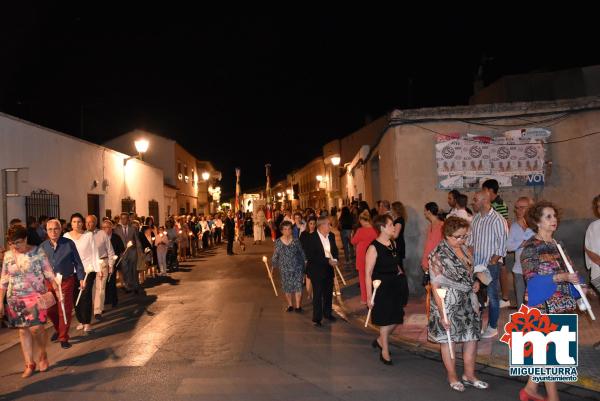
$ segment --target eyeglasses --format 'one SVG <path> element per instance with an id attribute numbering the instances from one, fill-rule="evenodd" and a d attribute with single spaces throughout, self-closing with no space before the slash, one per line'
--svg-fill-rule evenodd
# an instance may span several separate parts
<path id="1" fill-rule="evenodd" d="M 467 234 L 463 235 L 452 235 L 451 237 L 455 238 L 457 240 L 465 240 L 470 236 Z"/>

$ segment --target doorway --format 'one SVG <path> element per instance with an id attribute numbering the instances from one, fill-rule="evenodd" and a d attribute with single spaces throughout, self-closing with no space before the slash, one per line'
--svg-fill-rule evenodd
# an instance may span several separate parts
<path id="1" fill-rule="evenodd" d="M 92 215 L 97 216 L 95 217 L 99 219 L 101 218 L 100 213 L 100 195 L 94 194 L 88 194 L 88 215 Z"/>

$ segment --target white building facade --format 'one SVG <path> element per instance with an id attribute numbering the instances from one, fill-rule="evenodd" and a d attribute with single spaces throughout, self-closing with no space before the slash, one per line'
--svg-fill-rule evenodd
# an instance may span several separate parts
<path id="1" fill-rule="evenodd" d="M 0 215 L 0 235 L 4 238 L 9 221 L 15 217 L 25 222 L 28 216 L 38 217 L 42 215 L 67 219 L 74 213 L 93 214 L 100 218 L 114 216 L 122 211 L 134 211 L 140 216 L 153 215 L 157 223 L 163 223 L 164 194 L 162 170 L 122 153 L 4 114 L 0 114 L 0 167 L 2 211 Z"/>

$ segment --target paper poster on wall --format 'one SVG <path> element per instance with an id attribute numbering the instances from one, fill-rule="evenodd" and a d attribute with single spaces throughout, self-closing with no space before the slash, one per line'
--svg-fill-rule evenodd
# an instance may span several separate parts
<path id="1" fill-rule="evenodd" d="M 456 139 L 457 140 L 444 141 L 436 144 L 436 152 L 437 172 L 438 176 L 446 176 L 463 175 L 463 165 L 462 161 L 463 155 L 462 151 L 463 141 Z"/>
<path id="2" fill-rule="evenodd" d="M 457 133 L 438 135 L 436 146 L 436 157 L 438 184 L 441 189 L 478 187 L 486 179 L 496 178 L 502 186 L 525 185 L 525 178 L 533 175 L 542 177 L 542 186 L 544 173 L 545 157 L 545 150 L 543 143 L 550 135 L 550 131 L 542 128 L 527 128 L 500 133 L 482 132 Z"/>
<path id="3" fill-rule="evenodd" d="M 490 159 L 490 147 L 489 143 L 485 143 L 473 141 L 464 141 L 463 148 L 463 154 L 464 176 L 479 176 L 487 174 L 490 174 L 491 170 Z"/>

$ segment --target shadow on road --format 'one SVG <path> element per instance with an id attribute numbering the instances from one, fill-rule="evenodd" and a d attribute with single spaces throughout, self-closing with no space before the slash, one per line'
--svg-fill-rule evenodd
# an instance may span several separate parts
<path id="1" fill-rule="evenodd" d="M 18 390 L 5 394 L 0 395 L 0 400 L 12 400 L 23 397 L 54 392 L 75 391 L 74 387 L 79 386 L 83 383 L 100 383 L 105 382 L 125 374 L 129 369 L 125 367 L 121 368 L 108 368 L 89 371 L 73 374 L 66 373 L 58 376 L 49 376 L 48 378 L 34 382 Z M 89 364 L 107 359 L 112 355 L 112 350 L 101 350 L 88 354 L 80 358 L 90 359 Z M 76 364 L 81 365 L 77 360 Z"/>

